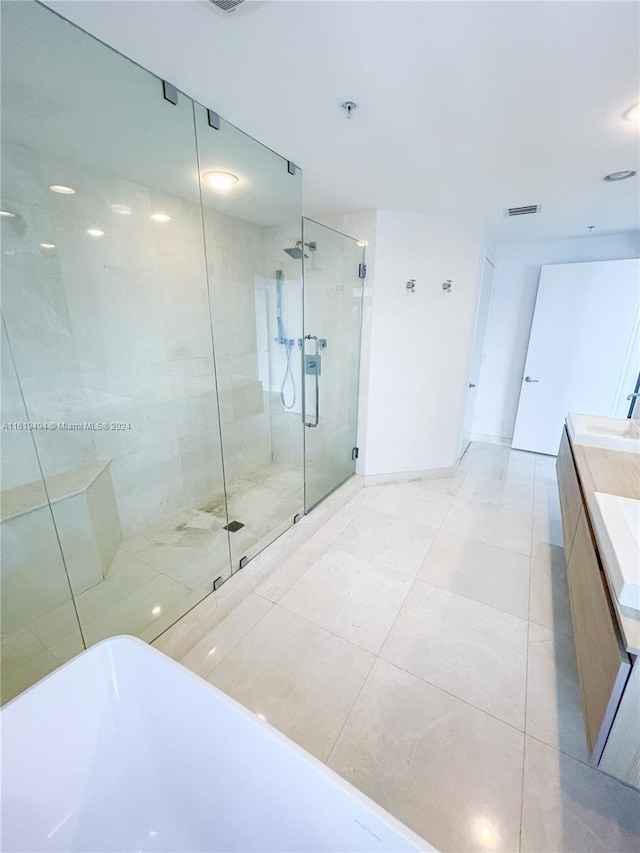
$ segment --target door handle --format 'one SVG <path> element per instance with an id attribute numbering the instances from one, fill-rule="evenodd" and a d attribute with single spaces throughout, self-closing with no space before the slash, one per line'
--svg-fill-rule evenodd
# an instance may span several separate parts
<path id="1" fill-rule="evenodd" d="M 473 383 L 469 383 L 468 387 L 471 388 L 475 388 L 476 386 L 477 385 Z"/>
<path id="2" fill-rule="evenodd" d="M 636 398 L 640 397 L 640 392 L 634 392 L 626 397 L 626 400 L 629 401 Z"/>
<path id="3" fill-rule="evenodd" d="M 535 383 L 539 382 L 539 380 L 533 379 L 529 376 L 526 376 L 524 381 L 528 383 Z"/>
<path id="4" fill-rule="evenodd" d="M 303 420 L 306 427 L 313 428 L 318 426 L 319 420 L 319 371 L 318 369 L 320 353 L 320 345 L 318 337 L 313 335 L 306 335 L 304 339 L 315 341 L 315 355 L 316 359 L 315 382 L 315 417 L 313 422 L 306 422 L 306 413 L 303 413 Z"/>

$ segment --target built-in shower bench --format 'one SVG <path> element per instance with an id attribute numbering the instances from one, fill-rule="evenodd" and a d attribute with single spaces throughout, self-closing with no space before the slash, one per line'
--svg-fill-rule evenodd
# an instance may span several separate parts
<path id="1" fill-rule="evenodd" d="M 122 535 L 110 471 L 110 460 L 98 461 L 46 477 L 46 485 L 40 480 L 23 484 L 3 491 L 0 495 L 0 517 L 3 535 L 11 542 L 13 532 L 23 537 L 38 537 L 43 513 L 47 513 L 50 504 L 74 594 L 80 594 L 101 581 L 110 565 L 122 541 Z M 7 571 L 48 571 L 46 566 L 38 566 L 33 547 L 29 551 L 29 566 L 6 566 Z M 10 562 L 23 560 L 25 556 L 24 552 L 10 549 L 2 556 Z"/>

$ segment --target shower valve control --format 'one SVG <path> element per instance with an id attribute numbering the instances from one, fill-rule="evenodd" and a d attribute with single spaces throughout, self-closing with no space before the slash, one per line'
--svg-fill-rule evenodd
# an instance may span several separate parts
<path id="1" fill-rule="evenodd" d="M 321 374 L 321 356 L 311 355 L 307 354 L 305 357 L 305 374 L 309 375 L 320 376 Z"/>

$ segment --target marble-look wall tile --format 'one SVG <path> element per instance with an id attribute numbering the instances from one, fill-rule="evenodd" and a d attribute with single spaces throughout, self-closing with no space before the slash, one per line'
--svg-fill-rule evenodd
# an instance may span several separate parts
<path id="1" fill-rule="evenodd" d="M 111 464 L 111 473 L 122 529 L 124 536 L 134 533 L 149 524 L 173 513 L 185 505 L 184 486 L 179 441 L 172 441 L 148 449 L 128 454 L 113 460 Z"/>

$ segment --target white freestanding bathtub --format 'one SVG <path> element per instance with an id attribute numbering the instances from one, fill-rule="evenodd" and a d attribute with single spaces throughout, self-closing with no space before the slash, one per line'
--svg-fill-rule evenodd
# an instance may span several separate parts
<path id="1" fill-rule="evenodd" d="M 301 748 L 214 687 L 136 638 L 116 637 L 94 646 L 10 702 L 0 713 L 2 729 L 2 851 L 118 851 L 244 851 L 410 851 L 434 849 Z"/>

